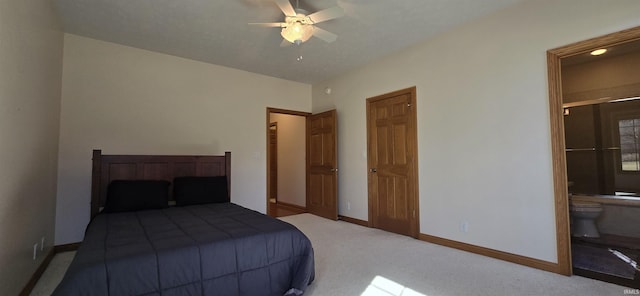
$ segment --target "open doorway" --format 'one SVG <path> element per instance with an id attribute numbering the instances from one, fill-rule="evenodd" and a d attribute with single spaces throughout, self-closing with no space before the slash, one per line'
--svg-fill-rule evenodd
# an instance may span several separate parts
<path id="1" fill-rule="evenodd" d="M 626 151 L 629 146 L 638 147 L 638 145 L 626 145 L 625 136 L 631 131 L 631 139 L 635 139 L 636 127 L 627 128 L 628 122 L 634 123 L 636 117 L 640 118 L 640 106 L 635 98 L 640 97 L 640 81 L 626 81 L 630 78 L 637 79 L 637 75 L 615 75 L 625 69 L 612 67 L 616 62 L 631 72 L 638 67 L 628 67 L 632 58 L 638 60 L 639 55 L 632 56 L 640 47 L 626 51 L 640 40 L 640 27 L 627 30 L 553 49 L 548 52 L 551 131 L 557 235 L 558 267 L 561 273 L 576 274 L 632 287 L 640 287 L 639 272 L 628 261 L 636 261 L 640 254 L 640 234 L 632 221 L 637 215 L 623 214 L 638 211 L 640 204 L 640 187 L 636 189 L 640 170 L 634 161 L 640 153 L 636 151 Z M 609 49 L 610 59 L 603 55 L 597 62 L 591 52 L 597 49 Z M 588 80 L 588 75 L 604 65 L 608 65 L 606 72 L 596 72 L 600 78 Z M 628 186 L 626 179 L 633 179 L 633 186 Z M 621 217 L 632 217 L 620 222 Z M 623 77 L 614 81 L 615 76 Z"/>
<path id="2" fill-rule="evenodd" d="M 267 211 L 270 216 L 278 217 L 302 213 L 306 212 L 306 120 L 310 113 L 272 108 L 267 108 Z"/>

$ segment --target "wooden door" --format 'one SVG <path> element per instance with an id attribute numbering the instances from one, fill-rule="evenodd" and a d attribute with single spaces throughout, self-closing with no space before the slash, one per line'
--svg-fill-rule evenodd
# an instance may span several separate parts
<path id="1" fill-rule="evenodd" d="M 416 89 L 414 87 L 367 99 L 367 115 L 369 187 L 369 214 L 371 226 L 377 228 L 414 237 L 419 235 L 417 188 L 417 136 L 415 102 Z"/>
<path id="2" fill-rule="evenodd" d="M 337 220 L 338 213 L 337 206 L 338 172 L 337 161 L 337 117 L 335 109 L 323 113 L 311 115 L 307 118 L 307 212 L 333 220 Z"/>

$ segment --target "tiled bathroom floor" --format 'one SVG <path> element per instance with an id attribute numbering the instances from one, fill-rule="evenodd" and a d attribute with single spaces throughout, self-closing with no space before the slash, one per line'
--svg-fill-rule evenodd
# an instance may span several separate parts
<path id="1" fill-rule="evenodd" d="M 621 252 L 635 261 L 639 261 L 640 257 L 640 239 L 623 237 L 611 235 L 602 235 L 599 239 L 572 238 L 572 259 L 574 270 L 574 274 L 617 284 L 634 288 L 640 288 L 640 271 L 635 270 L 630 264 L 625 262 L 617 257 L 608 250 L 610 248 Z"/>

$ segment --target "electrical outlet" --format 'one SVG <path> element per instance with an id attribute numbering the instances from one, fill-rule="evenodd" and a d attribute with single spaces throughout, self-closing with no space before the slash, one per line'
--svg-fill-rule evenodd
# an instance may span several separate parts
<path id="1" fill-rule="evenodd" d="M 38 243 L 35 243 L 33 246 L 33 260 L 36 260 L 37 256 L 37 253 Z"/>
<path id="2" fill-rule="evenodd" d="M 45 239 L 44 235 L 41 239 L 40 250 L 43 251 L 44 251 Z"/>
<path id="3" fill-rule="evenodd" d="M 351 210 L 351 206 L 350 202 L 347 202 L 347 210 Z"/>
<path id="4" fill-rule="evenodd" d="M 466 233 L 468 232 L 469 223 L 467 221 L 463 221 L 460 225 L 460 231 Z"/>

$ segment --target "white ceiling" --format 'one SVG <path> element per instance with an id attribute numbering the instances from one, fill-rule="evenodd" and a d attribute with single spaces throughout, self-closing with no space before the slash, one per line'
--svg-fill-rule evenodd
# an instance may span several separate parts
<path id="1" fill-rule="evenodd" d="M 249 26 L 248 22 L 283 22 L 284 16 L 272 0 L 54 0 L 66 32 L 83 36 L 262 74 L 310 84 L 320 82 L 427 39 L 456 26 L 524 0 L 300 0 L 300 7 L 312 12 L 338 5 L 345 9 L 346 16 L 321 23 L 317 26 L 339 35 L 338 39 L 330 44 L 314 37 L 301 46 L 280 47 L 281 40 L 279 29 Z M 304 56 L 301 62 L 295 60 L 300 53 Z"/>

